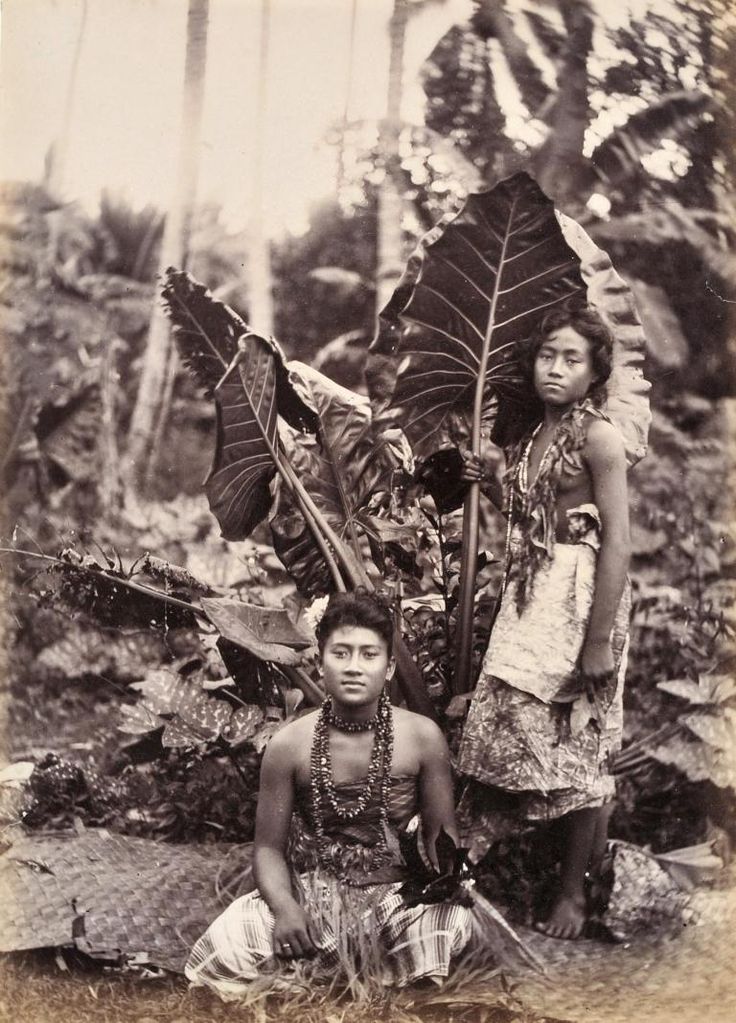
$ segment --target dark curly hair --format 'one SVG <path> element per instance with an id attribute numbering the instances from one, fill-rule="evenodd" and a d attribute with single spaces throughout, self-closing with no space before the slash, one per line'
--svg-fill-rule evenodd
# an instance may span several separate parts
<path id="1" fill-rule="evenodd" d="M 603 399 L 605 395 L 604 385 L 610 376 L 612 368 L 613 337 L 609 329 L 595 310 L 587 306 L 580 306 L 556 308 L 545 315 L 534 333 L 523 346 L 520 353 L 520 364 L 526 378 L 533 387 L 534 363 L 543 342 L 555 331 L 568 326 L 589 341 L 591 362 L 594 374 L 594 381 L 590 395 Z"/>
<path id="2" fill-rule="evenodd" d="M 391 608 L 381 597 L 364 589 L 358 589 L 350 592 L 333 593 L 330 597 L 325 611 L 316 629 L 318 647 L 321 655 L 329 637 L 336 629 L 346 627 L 361 627 L 373 630 L 385 641 L 389 657 L 393 647 L 394 623 Z"/>

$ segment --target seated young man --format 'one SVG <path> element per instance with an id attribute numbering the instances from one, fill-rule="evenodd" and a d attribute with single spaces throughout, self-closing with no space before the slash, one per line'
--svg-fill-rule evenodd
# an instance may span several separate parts
<path id="1" fill-rule="evenodd" d="M 379 950 L 383 982 L 401 986 L 421 978 L 447 976 L 451 958 L 462 950 L 471 936 L 473 911 L 466 906 L 447 903 L 407 907 L 398 891 L 407 874 L 400 860 L 395 835 L 419 812 L 426 855 L 436 861 L 435 842 L 442 828 L 457 841 L 449 753 L 441 730 L 429 719 L 390 704 L 386 685 L 393 671 L 392 648 L 393 622 L 389 608 L 372 594 L 360 592 L 333 595 L 316 631 L 327 698 L 321 708 L 283 727 L 270 742 L 263 759 L 256 822 L 254 870 L 258 891 L 237 899 L 216 919 L 192 950 L 185 972 L 194 985 L 208 985 L 225 998 L 238 998 L 257 975 L 259 965 L 275 956 L 287 960 L 318 956 L 327 965 L 337 965 L 344 940 L 335 921 L 363 927 L 364 939 Z"/>

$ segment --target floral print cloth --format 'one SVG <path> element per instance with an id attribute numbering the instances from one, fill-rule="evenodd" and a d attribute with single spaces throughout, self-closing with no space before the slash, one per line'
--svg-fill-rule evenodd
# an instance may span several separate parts
<path id="1" fill-rule="evenodd" d="M 614 678 L 602 696 L 603 713 L 593 707 L 583 690 L 578 667 L 594 593 L 597 553 L 600 546 L 600 522 L 595 505 L 586 504 L 568 511 L 568 543 L 555 543 L 553 557 L 538 570 L 530 599 L 519 613 L 512 579 L 507 583 L 465 725 L 458 760 L 458 770 L 486 784 L 521 794 L 518 806 L 522 815 L 534 819 L 554 818 L 584 807 L 600 805 L 612 797 L 614 786 L 608 768 L 609 755 L 620 746 L 622 727 L 622 699 L 628 641 L 630 598 L 628 587 L 620 603 L 612 635 L 615 666 Z M 512 534 L 511 555 L 513 560 L 515 539 Z"/>

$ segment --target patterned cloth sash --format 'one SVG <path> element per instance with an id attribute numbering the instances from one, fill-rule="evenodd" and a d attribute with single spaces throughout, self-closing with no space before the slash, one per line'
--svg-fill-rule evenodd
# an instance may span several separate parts
<path id="1" fill-rule="evenodd" d="M 418 810 L 417 778 L 413 776 L 392 776 L 388 809 L 391 835 L 384 835 L 377 801 L 370 803 L 363 814 L 351 821 L 340 820 L 326 802 L 323 807 L 326 844 L 320 849 L 315 831 L 312 797 L 310 786 L 297 786 L 297 802 L 290 832 L 288 858 L 295 872 L 300 873 L 321 867 L 358 885 L 394 882 L 406 878 L 406 871 L 397 854 L 398 842 L 397 833 L 405 828 Z M 336 784 L 335 789 L 340 803 L 347 805 L 356 801 L 364 785 L 364 781 Z"/>

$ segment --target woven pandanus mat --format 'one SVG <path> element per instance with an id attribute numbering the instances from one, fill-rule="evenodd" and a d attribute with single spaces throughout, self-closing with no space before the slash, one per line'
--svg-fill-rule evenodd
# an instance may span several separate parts
<path id="1" fill-rule="evenodd" d="M 250 878 L 251 847 L 225 844 L 201 845 L 174 845 L 115 834 L 103 829 L 85 829 L 79 832 L 22 834 L 0 858 L 0 952 L 54 946 L 74 946 L 96 958 L 119 960 L 131 957 L 181 973 L 192 943 L 232 899 L 253 887 Z"/>

